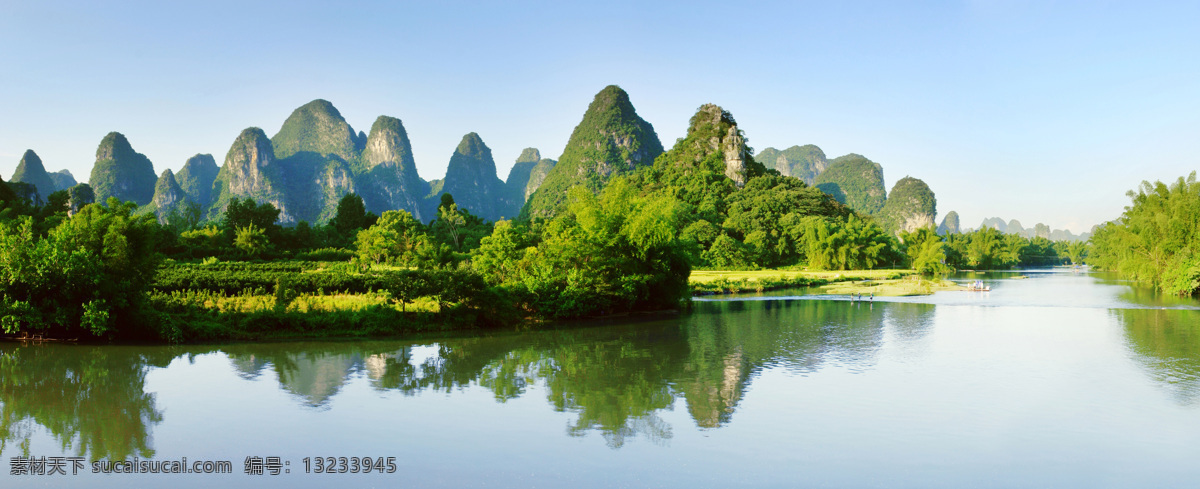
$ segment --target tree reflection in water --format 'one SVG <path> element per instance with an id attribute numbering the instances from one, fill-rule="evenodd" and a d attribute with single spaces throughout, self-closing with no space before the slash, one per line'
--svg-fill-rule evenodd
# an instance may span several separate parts
<path id="1" fill-rule="evenodd" d="M 0 453 L 5 453 L 13 442 L 23 454 L 28 455 L 30 439 L 38 425 L 59 442 L 63 452 L 94 459 L 124 459 L 134 456 L 146 458 L 153 456 L 154 451 L 150 444 L 150 429 L 163 420 L 162 413 L 156 409 L 154 394 L 144 392 L 147 365 L 165 366 L 176 354 L 168 349 L 139 347 L 39 345 L 29 346 L 4 345 L 0 357 Z"/>
<path id="2" fill-rule="evenodd" d="M 872 369 L 887 326 L 903 341 L 922 337 L 929 323 L 933 306 L 917 304 L 873 304 L 803 300 L 705 303 L 686 316 L 526 333 L 503 333 L 441 340 L 436 343 L 389 341 L 305 342 L 194 347 L 183 350 L 158 347 L 3 346 L 0 368 L 0 452 L 11 447 L 28 450 L 28 440 L 39 424 L 67 449 L 97 458 L 152 457 L 151 429 L 163 420 L 152 393 L 144 392 L 147 366 L 166 366 L 175 356 L 223 351 L 239 377 L 250 382 L 272 377 L 304 407 L 323 410 L 357 375 L 378 391 L 413 395 L 424 391 L 444 392 L 483 387 L 501 404 L 540 389 L 554 410 L 574 414 L 565 431 L 572 437 L 598 431 L 614 449 L 636 435 L 659 444 L 672 439 L 672 427 L 661 415 L 682 401 L 697 427 L 714 429 L 730 423 L 753 378 L 764 369 L 779 368 L 804 374 L 832 365 L 850 369 Z"/>
<path id="3" fill-rule="evenodd" d="M 413 395 L 427 390 L 448 393 L 475 385 L 488 389 L 499 403 L 525 395 L 533 385 L 542 386 L 553 409 L 577 415 L 565 431 L 572 437 L 598 431 L 611 447 L 621 447 L 629 437 L 639 435 L 655 443 L 665 443 L 672 437 L 672 428 L 659 414 L 673 408 L 677 399 L 682 399 L 695 423 L 702 428 L 716 428 L 729 423 L 752 378 L 763 369 L 779 367 L 803 373 L 815 371 L 830 363 L 853 369 L 870 369 L 881 346 L 884 326 L 889 323 L 901 340 L 920 338 L 931 319 L 934 306 L 922 304 L 872 304 L 823 301 L 708 302 L 695 314 L 664 320 L 649 320 L 612 326 L 582 327 L 540 332 L 447 339 L 434 344 L 386 342 L 243 345 L 226 351 L 244 378 L 255 378 L 270 365 L 283 388 L 313 406 L 323 406 L 353 375 L 364 372 L 375 389 Z M 428 354 L 413 356 L 417 349 Z"/>
<path id="4" fill-rule="evenodd" d="M 1186 405 L 1196 404 L 1200 397 L 1200 311 L 1189 309 L 1115 309 L 1112 314 L 1124 325 L 1126 342 L 1140 364 L 1148 370 L 1156 382 L 1170 390 L 1177 402 Z"/>

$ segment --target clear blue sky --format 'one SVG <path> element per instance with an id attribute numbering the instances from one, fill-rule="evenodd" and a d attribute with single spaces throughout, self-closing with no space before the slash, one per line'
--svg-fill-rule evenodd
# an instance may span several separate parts
<path id="1" fill-rule="evenodd" d="M 86 182 L 98 143 L 108 131 L 120 131 L 161 170 L 179 169 L 190 154 L 212 153 L 220 164 L 234 139 L 244 127 L 259 126 L 272 136 L 293 109 L 317 97 L 332 101 L 356 130 L 366 130 L 380 114 L 400 117 L 410 135 L 421 176 L 440 179 L 462 134 L 477 131 L 492 149 L 503 179 L 522 148 L 531 146 L 556 159 L 594 94 L 607 84 L 620 84 L 668 147 L 685 132 L 688 119 L 701 104 L 713 102 L 731 111 L 755 148 L 816 144 L 832 157 L 855 151 L 883 164 L 888 187 L 907 174 L 925 180 L 937 194 L 939 215 L 957 209 L 966 228 L 991 215 L 1080 232 L 1119 215 L 1128 200 L 1124 194 L 1143 180 L 1174 179 L 1200 167 L 1200 3 L 1008 1 L 938 2 L 514 2 L 160 2 L 0 2 L 0 174 L 9 179 L 24 149 L 37 150 L 51 172 L 66 168 Z"/>

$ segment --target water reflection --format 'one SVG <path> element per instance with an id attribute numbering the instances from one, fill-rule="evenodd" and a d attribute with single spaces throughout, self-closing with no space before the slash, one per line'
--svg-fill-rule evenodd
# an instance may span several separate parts
<path id="1" fill-rule="evenodd" d="M 573 415 L 564 432 L 571 437 L 599 433 L 610 447 L 621 447 L 633 436 L 663 445 L 673 438 L 673 428 L 662 416 L 682 402 L 696 427 L 712 430 L 731 423 L 752 379 L 766 368 L 784 368 L 804 375 L 832 365 L 858 372 L 873 368 L 889 328 L 902 342 L 923 336 L 931 321 L 933 306 L 922 304 L 877 304 L 819 301 L 700 303 L 693 314 L 667 319 L 536 332 L 447 339 L 433 343 L 386 341 L 255 344 L 179 349 L 134 347 L 6 346 L 0 362 L 0 438 L 10 446 L 28 449 L 29 436 L 39 425 L 55 437 L 64 450 L 109 459 L 154 455 L 151 432 L 164 416 L 156 407 L 154 394 L 145 392 L 145 378 L 149 367 L 166 367 L 177 355 L 194 356 L 216 350 L 226 355 L 236 377 L 211 381 L 271 383 L 294 396 L 300 408 L 330 410 L 333 400 L 351 383 L 362 382 L 379 392 L 411 396 L 426 392 L 452 393 L 461 390 L 483 388 L 500 404 L 536 392 L 555 410 Z"/>
<path id="2" fill-rule="evenodd" d="M 1200 312 L 1193 310 L 1167 309 L 1128 309 L 1113 311 L 1113 315 L 1123 324 L 1126 342 L 1131 350 L 1136 354 L 1136 358 L 1157 382 L 1168 389 L 1179 403 L 1188 405 L 1200 402 Z"/>
<path id="3" fill-rule="evenodd" d="M 0 349 L 0 453 L 7 453 L 10 447 L 28 455 L 30 441 L 38 427 L 47 432 L 60 444 L 63 453 L 98 459 L 124 459 L 132 456 L 151 457 L 154 453 L 150 441 L 151 428 L 163 420 L 162 414 L 156 407 L 154 394 L 144 392 L 146 365 L 165 366 L 177 354 L 164 348 L 41 346 L 3 345 Z"/>

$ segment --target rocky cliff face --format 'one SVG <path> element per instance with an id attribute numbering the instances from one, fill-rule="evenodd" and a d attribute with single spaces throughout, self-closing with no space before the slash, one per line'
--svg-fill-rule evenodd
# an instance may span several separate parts
<path id="1" fill-rule="evenodd" d="M 368 139 L 355 132 L 331 103 L 318 99 L 296 109 L 284 123 L 280 130 L 271 140 L 284 182 L 283 190 L 289 210 L 281 215 L 281 222 L 309 221 L 314 222 L 327 220 L 335 214 L 337 203 L 344 194 L 357 191 L 355 180 L 356 169 L 364 173 L 361 156 Z"/>
<path id="2" fill-rule="evenodd" d="M 187 195 L 178 183 L 171 169 L 165 169 L 156 183 L 154 196 L 151 203 L 154 209 L 155 214 L 160 223 L 166 224 L 168 216 L 188 199 Z"/>
<path id="3" fill-rule="evenodd" d="M 50 175 L 45 169 L 42 162 L 36 153 L 32 150 L 27 150 L 20 161 L 10 181 L 26 183 L 33 185 L 36 189 L 41 201 L 44 202 L 48 197 L 52 193 L 58 189 Z"/>
<path id="4" fill-rule="evenodd" d="M 524 191 L 524 196 L 520 203 L 527 202 L 532 195 L 543 183 L 547 176 L 557 164 L 557 160 L 546 158 L 542 158 L 530 171 L 529 178 Z"/>
<path id="5" fill-rule="evenodd" d="M 529 182 L 532 170 L 542 158 L 539 151 L 535 148 L 525 148 L 517 159 L 510 171 L 505 184 L 511 200 L 518 201 L 523 204 L 527 197 L 525 190 Z"/>
<path id="6" fill-rule="evenodd" d="M 704 104 L 692 118 L 688 132 L 688 138 L 694 140 L 696 144 L 706 144 L 705 152 L 715 152 L 722 154 L 725 176 L 733 180 L 736 186 L 742 187 L 747 179 L 747 162 L 750 158 L 744 139 L 731 114 L 714 104 Z"/>
<path id="7" fill-rule="evenodd" d="M 353 172 L 349 164 L 339 160 L 329 159 L 321 169 L 317 178 L 313 179 L 319 193 L 323 197 L 318 207 L 306 215 L 310 216 L 316 214 L 315 218 L 306 220 L 323 222 L 333 218 L 336 214 L 336 204 L 345 195 L 349 193 L 357 193 Z M 300 196 L 292 193 L 290 196 L 294 203 L 293 207 L 300 207 L 293 201 Z"/>
<path id="8" fill-rule="evenodd" d="M 814 184 L 816 177 L 826 170 L 829 164 L 824 153 L 818 146 L 811 145 L 793 146 L 781 151 L 769 147 L 761 151 L 754 159 L 768 168 L 778 170 L 782 175 L 795 177 L 800 179 L 810 186 Z"/>
<path id="9" fill-rule="evenodd" d="M 555 160 L 541 157 L 540 151 L 535 148 L 526 148 L 519 157 L 511 170 L 506 183 L 511 200 L 519 209 L 541 185 L 549 173 L 558 162 Z"/>
<path id="10" fill-rule="evenodd" d="M 429 184 L 419 177 L 412 154 L 411 144 L 400 119 L 381 115 L 373 124 L 361 157 L 367 170 L 357 181 L 367 210 L 380 214 L 387 210 L 405 210 L 424 223 L 433 218 L 423 203 L 423 198 L 430 193 Z"/>
<path id="11" fill-rule="evenodd" d="M 627 172 L 641 166 L 650 165 L 663 150 L 662 145 L 650 124 L 638 116 L 625 91 L 614 85 L 605 88 L 597 94 L 574 131 L 559 161 L 550 171 L 540 187 L 531 195 L 522 212 L 522 216 L 551 217 L 560 210 L 568 190 L 575 185 L 583 185 L 596 192 L 614 175 Z"/>
<path id="12" fill-rule="evenodd" d="M 906 176 L 897 182 L 893 188 L 879 214 L 881 223 L 885 229 L 894 232 L 911 232 L 923 227 L 934 227 L 936 215 L 936 199 L 931 189 L 922 180 Z"/>
<path id="13" fill-rule="evenodd" d="M 112 132 L 103 138 L 96 152 L 96 162 L 91 173 L 89 184 L 94 189 L 96 201 L 105 202 L 112 195 L 124 201 L 132 201 L 140 205 L 147 205 L 153 199 L 154 187 L 157 180 L 150 160 L 134 150 L 123 134 Z"/>
<path id="14" fill-rule="evenodd" d="M 67 190 L 79 184 L 74 177 L 68 170 L 64 169 L 54 173 L 50 173 L 49 176 L 54 183 L 57 190 Z"/>
<path id="15" fill-rule="evenodd" d="M 873 215 L 881 210 L 887 198 L 881 165 L 857 154 L 850 154 L 832 160 L 827 169 L 814 179 L 817 187 L 858 212 Z"/>
<path id="16" fill-rule="evenodd" d="M 212 199 L 212 187 L 220 170 L 211 154 L 197 154 L 187 160 L 184 166 L 175 177 L 179 187 L 183 190 L 190 200 L 204 207 L 210 206 Z"/>
<path id="17" fill-rule="evenodd" d="M 472 214 L 494 221 L 503 217 L 512 218 L 516 208 L 513 204 L 505 185 L 496 175 L 496 167 L 490 150 L 476 133 L 472 132 L 464 136 L 450 160 L 440 194 L 432 196 L 437 200 L 442 192 L 451 194 L 460 208 L 468 209 Z"/>
<path id="18" fill-rule="evenodd" d="M 223 165 L 220 169 L 213 185 L 213 202 L 208 213 L 208 219 L 219 220 L 232 197 L 243 198 L 252 198 L 259 202 L 269 202 L 281 210 L 280 221 L 284 223 L 294 223 L 296 219 L 286 198 L 286 181 L 280 162 L 276 159 L 271 142 L 260 128 L 248 128 L 239 135 L 228 152 Z"/>

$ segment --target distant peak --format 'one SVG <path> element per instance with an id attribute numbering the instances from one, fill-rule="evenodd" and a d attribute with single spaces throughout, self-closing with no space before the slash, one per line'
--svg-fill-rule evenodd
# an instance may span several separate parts
<path id="1" fill-rule="evenodd" d="M 541 160 L 541 156 L 539 150 L 535 148 L 525 148 L 517 159 L 516 163 L 536 163 Z"/>
<path id="2" fill-rule="evenodd" d="M 196 154 L 188 159 L 185 163 L 185 168 L 199 166 L 209 166 L 216 167 L 215 158 L 210 154 Z"/>
<path id="3" fill-rule="evenodd" d="M 97 150 L 96 158 L 98 160 L 112 159 L 119 156 L 132 155 L 134 151 L 127 138 L 121 133 L 113 131 L 107 134 L 102 140 Z"/>
<path id="4" fill-rule="evenodd" d="M 589 110 L 611 107 L 618 107 L 623 108 L 628 107 L 632 107 L 628 93 L 616 85 L 609 85 L 596 94 Z"/>
<path id="5" fill-rule="evenodd" d="M 701 106 L 691 120 L 689 126 L 688 133 L 690 134 L 703 127 L 727 125 L 728 126 L 736 126 L 736 121 L 730 113 L 717 105 L 709 103 Z"/>
<path id="6" fill-rule="evenodd" d="M 329 113 L 335 115 L 340 118 L 341 117 L 340 113 L 332 103 L 323 99 L 316 99 L 299 107 L 296 111 L 321 112 Z"/>
<path id="7" fill-rule="evenodd" d="M 262 129 L 257 127 L 250 127 L 243 130 L 239 135 L 237 139 L 239 140 L 248 139 L 267 139 L 267 137 Z"/>
<path id="8" fill-rule="evenodd" d="M 322 99 L 317 99 L 296 108 L 284 123 L 285 128 L 290 123 L 294 123 L 306 120 L 310 117 L 314 117 L 318 119 L 330 119 L 337 122 L 345 123 L 345 120 L 336 107 L 329 101 Z"/>
<path id="9" fill-rule="evenodd" d="M 490 153 L 490 149 L 486 146 L 480 136 L 476 132 L 471 132 L 465 135 L 456 149 L 457 153 L 470 156 L 480 156 L 485 152 Z"/>
<path id="10" fill-rule="evenodd" d="M 27 149 L 22 157 L 21 162 L 27 164 L 25 165 L 34 164 L 41 165 L 42 163 L 39 156 L 31 149 Z"/>

